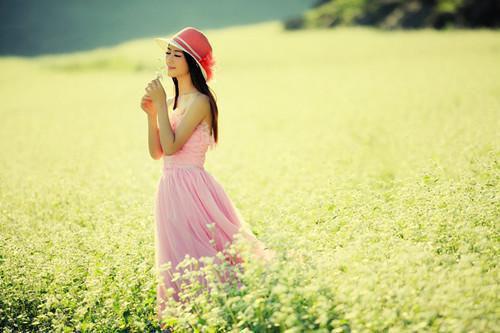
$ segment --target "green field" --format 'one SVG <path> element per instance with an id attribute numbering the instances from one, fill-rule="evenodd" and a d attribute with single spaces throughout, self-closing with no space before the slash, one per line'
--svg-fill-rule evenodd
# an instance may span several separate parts
<path id="1" fill-rule="evenodd" d="M 219 106 L 219 146 L 208 153 L 205 168 L 221 183 L 257 236 L 280 254 L 278 262 L 264 270 L 256 264 L 244 272 L 247 289 L 193 300 L 191 309 L 171 308 L 179 331 L 220 332 L 499 332 L 499 201 L 498 192 L 500 141 L 500 32 L 484 30 L 382 32 L 364 28 L 283 32 L 278 22 L 206 31 L 214 47 L 217 81 L 212 84 Z M 138 105 L 148 81 L 153 78 L 161 52 L 150 38 L 133 41 L 109 49 L 29 59 L 1 58 L 0 190 L 0 326 L 4 332 L 32 331 L 71 332 L 150 332 L 156 327 L 154 265 L 154 196 L 163 161 L 150 159 L 147 143 L 147 117 Z M 173 94 L 172 81 L 167 82 L 167 97 Z"/>

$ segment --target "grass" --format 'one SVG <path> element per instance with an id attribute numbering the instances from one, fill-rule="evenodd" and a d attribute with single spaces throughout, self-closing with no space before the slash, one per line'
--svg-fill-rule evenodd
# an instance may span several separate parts
<path id="1" fill-rule="evenodd" d="M 180 331 L 297 332 L 312 330 L 319 332 L 444 332 L 483 331 L 498 332 L 499 255 L 499 180 L 500 40 L 498 31 L 474 30 L 380 32 L 363 28 L 283 32 L 277 22 L 249 26 L 209 31 L 217 62 L 216 81 L 211 85 L 219 102 L 220 145 L 208 153 L 205 168 L 220 181 L 258 237 L 279 253 L 279 260 L 272 266 L 249 265 L 242 276 L 246 289 L 228 289 L 191 300 L 191 308 L 171 307 L 170 319 Z M 2 101 L 0 129 L 0 325 L 4 332 L 24 331 L 141 332 L 157 329 L 155 309 L 153 196 L 161 173 L 161 161 L 152 161 L 147 151 L 147 119 L 139 104 L 147 82 L 153 78 L 159 51 L 151 38 L 126 43 L 114 48 L 62 55 L 49 55 L 28 60 L 12 57 L 0 59 Z M 166 94 L 174 92 L 169 81 Z"/>

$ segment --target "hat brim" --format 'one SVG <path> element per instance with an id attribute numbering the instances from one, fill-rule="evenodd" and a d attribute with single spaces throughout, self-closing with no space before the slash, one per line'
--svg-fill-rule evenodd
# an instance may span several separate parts
<path id="1" fill-rule="evenodd" d="M 168 52 L 168 45 L 170 44 L 178 48 L 191 55 L 192 54 L 183 47 L 177 43 L 174 39 L 170 38 L 163 38 L 157 37 L 159 38 L 154 38 L 155 41 L 160 48 L 166 52 L 167 50 Z M 194 57 L 193 58 L 198 64 L 200 68 L 205 79 L 206 80 L 207 79 L 207 75 L 205 70 L 198 60 Z"/>
<path id="2" fill-rule="evenodd" d="M 171 44 L 175 45 L 176 47 L 180 47 L 175 44 L 177 43 L 173 43 L 171 38 L 154 38 L 154 39 L 157 44 L 162 50 L 167 51 L 168 49 L 168 45 Z"/>

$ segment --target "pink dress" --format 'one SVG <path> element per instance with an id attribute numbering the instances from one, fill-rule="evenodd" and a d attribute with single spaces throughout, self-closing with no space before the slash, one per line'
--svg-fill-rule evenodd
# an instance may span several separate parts
<path id="1" fill-rule="evenodd" d="M 195 129 L 192 135 L 180 150 L 171 156 L 163 155 L 163 173 L 158 183 L 156 194 L 155 209 L 156 232 L 155 236 L 156 250 L 156 269 L 170 261 L 171 268 L 157 271 L 164 286 L 157 284 L 157 307 L 159 320 L 165 306 L 163 302 L 166 296 L 166 287 L 174 290 L 173 298 L 179 302 L 178 292 L 179 288 L 177 281 L 172 281 L 172 277 L 177 265 L 184 259 L 187 254 L 191 257 L 214 256 L 233 240 L 234 234 L 241 230 L 243 236 L 255 245 L 255 253 L 257 257 L 267 260 L 274 257 L 275 252 L 271 250 L 266 250 L 263 243 L 259 241 L 246 225 L 239 212 L 216 179 L 204 169 L 205 155 L 209 147 L 213 147 L 215 143 L 208 124 L 204 120 Z M 179 102 L 186 96 L 185 104 L 176 108 L 169 116 L 173 131 L 181 121 L 189 106 L 200 93 L 191 93 L 179 98 Z M 214 234 L 211 230 L 209 224 L 214 225 Z"/>

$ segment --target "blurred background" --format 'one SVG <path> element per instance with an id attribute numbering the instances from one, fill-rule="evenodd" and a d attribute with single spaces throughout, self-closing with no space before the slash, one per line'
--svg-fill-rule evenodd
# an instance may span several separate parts
<path id="1" fill-rule="evenodd" d="M 214 48 L 215 80 L 210 82 L 219 110 L 219 146 L 207 153 L 205 168 L 220 182 L 256 235 L 279 254 L 279 262 L 265 271 L 250 266 L 243 280 L 249 288 L 197 300 L 194 314 L 182 307 L 170 307 L 180 331 L 203 331 L 300 332 L 498 332 L 498 298 L 500 287 L 498 266 L 500 122 L 500 1 L 485 0 L 342 0 L 320 1 L 293 0 L 75 1 L 0 0 L 0 332 L 152 332 L 156 329 L 154 265 L 154 196 L 162 170 L 162 160 L 152 160 L 148 152 L 147 117 L 139 105 L 148 82 L 165 69 L 164 54 L 153 41 L 155 37 L 168 37 L 189 25 L 204 31 Z M 165 75 L 164 86 L 168 97 L 174 93 L 172 80 Z"/>
<path id="2" fill-rule="evenodd" d="M 300 14 L 311 5 L 312 0 L 287 0 L 271 1 L 257 0 L 251 3 L 243 0 L 222 0 L 214 3 L 201 0 L 175 1 L 148 0 L 144 1 L 119 0 L 99 1 L 95 0 L 85 1 L 72 0 L 68 1 L 48 0 L 43 2 L 31 0 L 9 1 L 2 0 L 0 10 L 1 27 L 0 32 L 1 47 L 0 54 L 11 55 L 32 56 L 51 53 L 66 53 L 116 45 L 130 40 L 153 36 L 173 34 L 185 26 L 195 25 L 200 29 L 217 29 L 292 17 Z"/>
<path id="3" fill-rule="evenodd" d="M 89 1 L 69 1 L 47 0 L 42 2 L 33 0 L 1 0 L 0 5 L 0 54 L 30 56 L 51 53 L 62 53 L 115 45 L 131 39 L 177 32 L 179 27 L 196 23 L 197 28 L 214 29 L 248 24 L 272 20 L 282 20 L 286 29 L 317 28 L 322 27 L 327 28 L 342 25 L 359 25 L 374 26 L 385 29 L 429 27 L 439 29 L 454 27 L 471 28 L 485 27 L 494 28 L 500 25 L 500 3 L 494 0 L 475 1 L 471 0 L 334 0 L 276 0 L 272 1 L 256 0 L 251 3 L 241 0 L 220 0 L 216 4 L 200 0 L 178 1 L 148 0 L 141 2 L 127 0 Z"/>

